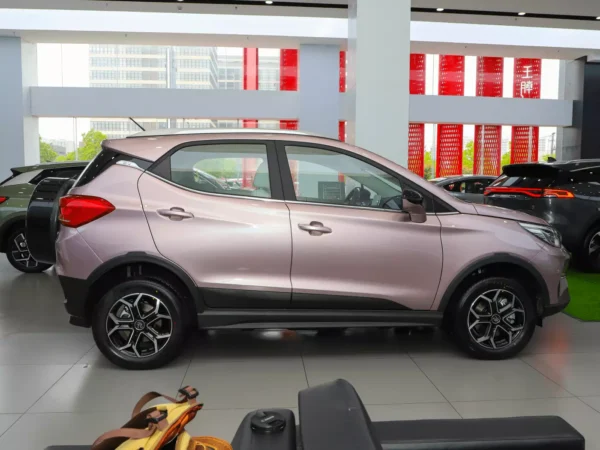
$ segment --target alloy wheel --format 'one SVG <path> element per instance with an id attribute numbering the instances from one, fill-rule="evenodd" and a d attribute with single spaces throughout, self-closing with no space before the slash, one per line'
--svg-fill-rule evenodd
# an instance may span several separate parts
<path id="1" fill-rule="evenodd" d="M 510 346 L 522 336 L 526 322 L 526 314 L 521 300 L 512 292 L 502 289 L 494 289 L 481 294 L 472 302 L 467 319 L 467 325 L 471 338 L 481 346 L 488 349 L 497 350 Z"/>
<path id="2" fill-rule="evenodd" d="M 24 233 L 20 233 L 12 241 L 10 250 L 14 261 L 19 264 L 26 268 L 33 268 L 38 266 L 38 262 L 33 258 L 29 250 L 27 242 Z"/>
<path id="3" fill-rule="evenodd" d="M 591 238 L 590 243 L 588 249 L 588 253 L 590 261 L 596 261 L 600 262 L 600 231 L 599 231 Z"/>
<path id="4" fill-rule="evenodd" d="M 152 356 L 160 352 L 167 344 L 172 334 L 173 322 L 169 311 L 165 304 L 157 297 L 143 293 L 134 293 L 121 298 L 112 306 L 106 320 L 106 332 L 111 345 L 118 351 L 130 357 L 141 358 Z"/>

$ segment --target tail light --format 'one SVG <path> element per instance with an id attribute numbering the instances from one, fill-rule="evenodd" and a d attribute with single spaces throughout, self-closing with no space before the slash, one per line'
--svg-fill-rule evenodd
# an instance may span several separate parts
<path id="1" fill-rule="evenodd" d="M 498 187 L 487 187 L 484 192 L 484 196 L 488 196 L 495 193 L 502 194 L 519 194 L 534 198 L 550 198 L 571 199 L 575 197 L 573 193 L 569 190 L 557 189 L 526 188 Z"/>
<path id="2" fill-rule="evenodd" d="M 60 198 L 60 211 L 59 220 L 62 225 L 67 227 L 76 228 L 96 220 L 112 212 L 116 209 L 111 203 L 104 199 L 98 197 L 73 195 Z"/>
<path id="3" fill-rule="evenodd" d="M 0 204 L 1 204 L 8 200 L 8 197 L 6 197 L 0 196 Z"/>

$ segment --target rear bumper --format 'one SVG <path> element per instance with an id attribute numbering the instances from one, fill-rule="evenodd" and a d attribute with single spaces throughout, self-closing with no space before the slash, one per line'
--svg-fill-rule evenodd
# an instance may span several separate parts
<path id="1" fill-rule="evenodd" d="M 86 312 L 86 303 L 89 292 L 89 284 L 87 280 L 80 279 L 63 276 L 58 276 L 59 280 L 65 296 L 65 309 L 70 316 L 70 323 L 77 326 L 88 327 L 91 325 L 88 318 L 89 316 Z"/>
<path id="2" fill-rule="evenodd" d="M 544 307 L 543 313 L 543 317 L 547 317 L 558 313 L 564 310 L 569 304 L 571 299 L 568 287 L 568 282 L 566 276 L 562 276 L 560 280 L 558 290 L 556 303 L 551 304 Z"/>

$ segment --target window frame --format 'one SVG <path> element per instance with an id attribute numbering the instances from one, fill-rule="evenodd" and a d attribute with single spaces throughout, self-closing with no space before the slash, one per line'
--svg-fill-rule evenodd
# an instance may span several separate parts
<path id="1" fill-rule="evenodd" d="M 396 213 L 406 213 L 406 211 L 400 210 L 393 210 L 376 207 L 369 207 L 312 202 L 297 200 L 293 183 L 289 162 L 285 148 L 289 146 L 294 147 L 302 147 L 313 148 L 333 152 L 353 158 L 370 165 L 393 177 L 397 178 L 403 189 L 408 188 L 415 190 L 428 199 L 431 203 L 431 210 L 427 214 L 436 214 L 436 205 L 442 203 L 442 208 L 447 210 L 454 211 L 454 209 L 428 191 L 415 184 L 396 172 L 380 164 L 361 155 L 350 152 L 340 148 L 327 145 L 306 142 L 302 142 L 287 140 L 276 140 L 277 156 L 281 173 L 281 178 L 285 202 L 289 202 L 326 207 L 337 207 L 375 211 L 380 211 Z"/>
<path id="2" fill-rule="evenodd" d="M 281 175 L 274 142 L 270 140 L 256 139 L 210 139 L 185 142 L 172 148 L 162 156 L 148 168 L 147 172 L 181 189 L 201 195 L 224 196 L 229 198 L 248 199 L 264 201 L 284 200 Z M 215 193 L 200 191 L 183 186 L 171 180 L 171 156 L 179 151 L 189 147 L 194 147 L 206 145 L 222 145 L 228 145 L 236 144 L 245 145 L 264 145 L 266 150 L 271 197 L 269 198 L 222 193 Z"/>

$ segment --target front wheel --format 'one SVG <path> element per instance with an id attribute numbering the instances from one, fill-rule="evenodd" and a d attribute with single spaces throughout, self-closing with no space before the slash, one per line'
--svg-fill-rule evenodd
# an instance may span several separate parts
<path id="1" fill-rule="evenodd" d="M 114 364 L 127 369 L 136 370 L 154 369 L 165 365 L 178 356 L 182 351 L 186 333 L 184 316 L 185 310 L 176 291 L 169 286 L 152 280 L 138 279 L 120 283 L 109 291 L 100 301 L 95 309 L 92 324 L 94 339 L 101 352 Z"/>
<path id="2" fill-rule="evenodd" d="M 455 312 L 453 325 L 455 338 L 459 346 L 471 356 L 481 359 L 504 359 L 512 357 L 519 353 L 529 342 L 534 332 L 536 324 L 536 311 L 533 301 L 518 281 L 507 278 L 495 277 L 478 281 L 465 292 L 460 299 Z"/>
<path id="3" fill-rule="evenodd" d="M 34 259 L 29 250 L 28 243 L 26 237 L 26 230 L 24 227 L 17 229 L 10 234 L 6 243 L 7 259 L 12 266 L 23 273 L 40 273 L 50 268 L 51 265 L 38 262 Z"/>

